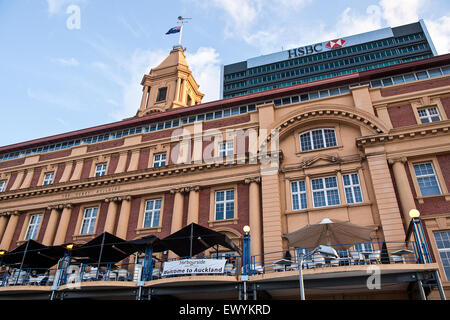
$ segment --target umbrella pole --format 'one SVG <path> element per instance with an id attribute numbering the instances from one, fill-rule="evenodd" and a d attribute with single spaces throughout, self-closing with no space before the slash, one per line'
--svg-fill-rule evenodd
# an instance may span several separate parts
<path id="1" fill-rule="evenodd" d="M 193 224 L 191 224 L 191 228 L 190 243 L 190 258 L 192 258 L 192 253 L 193 237 Z"/>
<path id="2" fill-rule="evenodd" d="M 28 249 L 28 248 L 30 241 L 31 240 L 28 240 L 25 248 L 24 255 L 23 255 L 19 271 L 19 273 L 16 278 L 16 283 L 14 284 L 17 284 L 17 282 L 21 273 L 25 259 Z"/>
<path id="3" fill-rule="evenodd" d="M 98 263 L 96 275 L 96 279 L 98 278 L 99 270 L 102 256 L 104 244 L 105 238 L 105 233 L 103 233 L 101 246 L 100 251 Z"/>

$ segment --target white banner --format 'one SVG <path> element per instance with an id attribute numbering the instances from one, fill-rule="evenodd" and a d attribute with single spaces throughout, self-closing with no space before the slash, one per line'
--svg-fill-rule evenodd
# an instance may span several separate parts
<path id="1" fill-rule="evenodd" d="M 223 274 L 226 261 L 225 259 L 186 259 L 184 260 L 180 260 L 168 262 L 165 262 L 163 268 L 162 276 L 179 275 L 202 274 Z"/>

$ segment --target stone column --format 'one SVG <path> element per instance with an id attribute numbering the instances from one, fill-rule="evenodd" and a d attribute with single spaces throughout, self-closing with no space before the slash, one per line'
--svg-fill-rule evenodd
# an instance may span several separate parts
<path id="1" fill-rule="evenodd" d="M 32 169 L 28 169 L 23 182 L 21 186 L 19 187 L 22 189 L 29 188 L 31 184 L 32 179 L 34 172 L 34 170 Z"/>
<path id="2" fill-rule="evenodd" d="M 189 187 L 189 201 L 188 208 L 187 225 L 191 224 L 192 223 L 198 223 L 199 207 L 199 192 L 200 188 L 197 186 L 193 187 Z"/>
<path id="3" fill-rule="evenodd" d="M 50 207 L 47 209 L 51 210 L 50 216 L 47 225 L 44 235 L 42 243 L 47 246 L 51 246 L 53 243 L 57 227 L 58 217 L 60 213 L 62 208 L 56 207 Z"/>
<path id="4" fill-rule="evenodd" d="M 104 228 L 104 232 L 107 232 L 111 234 L 114 234 L 114 230 L 117 212 L 118 206 L 118 198 L 108 198 L 110 199 L 105 199 L 105 202 L 109 203 L 108 208 L 105 224 Z"/>
<path id="5" fill-rule="evenodd" d="M 142 111 L 146 109 L 147 105 L 146 105 L 148 94 L 148 86 L 145 85 L 143 89 L 143 93 L 140 106 L 140 111 Z"/>
<path id="6" fill-rule="evenodd" d="M 125 196 L 127 197 L 122 198 L 121 210 L 120 211 L 118 224 L 116 232 L 116 236 L 122 239 L 126 240 L 127 236 L 128 224 L 129 218 L 131 211 L 131 197 L 129 196 Z"/>
<path id="7" fill-rule="evenodd" d="M 398 244 L 388 243 L 391 242 L 400 242 L 405 240 L 405 233 L 397 200 L 389 171 L 387 159 L 383 147 L 379 147 L 371 154 L 367 155 L 367 159 L 374 190 L 377 206 L 385 241 L 387 241 L 387 248 L 398 246 Z"/>
<path id="8" fill-rule="evenodd" d="M 73 162 L 71 161 L 66 163 L 65 164 L 65 165 L 63 173 L 59 182 L 61 182 L 60 183 L 69 181 L 71 172 L 72 172 Z"/>
<path id="9" fill-rule="evenodd" d="M 6 213 L 1 213 L 0 216 L 0 241 L 1 241 L 7 226 L 8 222 L 8 214 Z M 0 249 L 2 249 L 1 246 Z"/>
<path id="10" fill-rule="evenodd" d="M 140 149 L 136 149 L 131 152 L 131 157 L 129 165 L 127 171 L 134 171 L 138 169 L 139 158 L 140 154 Z"/>
<path id="11" fill-rule="evenodd" d="M 115 173 L 120 173 L 125 172 L 126 168 L 126 164 L 128 155 L 128 151 L 124 151 L 126 152 L 121 152 L 120 155 L 118 163 L 116 168 Z"/>
<path id="12" fill-rule="evenodd" d="M 68 204 L 64 206 L 61 215 L 53 245 L 60 245 L 65 243 L 65 241 L 69 224 L 72 210 L 72 205 Z"/>
<path id="13" fill-rule="evenodd" d="M 79 180 L 81 176 L 83 167 L 84 160 L 82 159 L 76 161 L 75 169 L 74 170 L 71 179 L 70 177 L 70 181 L 72 181 Z"/>
<path id="14" fill-rule="evenodd" d="M 398 158 L 389 160 L 389 164 L 391 164 L 393 169 L 394 177 L 398 192 L 398 195 L 400 199 L 401 208 L 403 213 L 403 217 L 406 227 L 409 223 L 409 211 L 416 208 L 415 202 L 405 169 L 404 165 L 407 161 L 406 157 L 401 157 L 403 158 Z"/>
<path id="15" fill-rule="evenodd" d="M 0 249 L 7 250 L 9 250 L 17 225 L 19 218 L 19 213 L 17 211 L 9 213 L 10 217 L 5 231 L 0 244 Z"/>
<path id="16" fill-rule="evenodd" d="M 171 233 L 173 233 L 181 229 L 182 227 L 183 214 L 184 200 L 184 194 L 183 194 L 185 190 L 184 188 L 180 188 L 178 189 L 174 189 L 170 190 L 171 193 L 175 193 L 173 210 L 172 219 L 171 229 Z"/>
<path id="17" fill-rule="evenodd" d="M 346 204 L 347 202 L 343 181 L 341 170 L 339 169 L 340 170 L 336 170 L 336 174 L 338 187 L 340 202 L 340 204 Z"/>
<path id="18" fill-rule="evenodd" d="M 245 179 L 245 183 L 249 185 L 249 220 L 251 243 L 251 255 L 262 255 L 262 218 L 261 214 L 260 193 L 260 186 L 259 184 L 261 180 L 259 176 L 255 178 Z M 260 264 L 260 260 L 263 257 L 259 256 L 256 259 L 256 264 Z"/>

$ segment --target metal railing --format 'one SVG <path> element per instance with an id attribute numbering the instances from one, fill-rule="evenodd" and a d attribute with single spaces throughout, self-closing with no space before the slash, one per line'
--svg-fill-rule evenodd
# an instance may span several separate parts
<path id="1" fill-rule="evenodd" d="M 9 286 L 52 286 L 57 276 L 57 268 L 47 269 L 38 269 L 40 268 L 26 269 L 12 268 L 8 269 L 4 268 L 3 270 L 0 270 L 0 287 Z"/>

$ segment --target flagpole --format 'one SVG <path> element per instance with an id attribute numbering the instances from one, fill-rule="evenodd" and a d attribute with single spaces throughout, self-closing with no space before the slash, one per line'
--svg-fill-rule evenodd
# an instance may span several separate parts
<path id="1" fill-rule="evenodd" d="M 179 36 L 179 40 L 178 45 L 179 47 L 183 47 L 181 45 L 182 38 L 183 24 L 181 24 L 180 32 Z"/>

